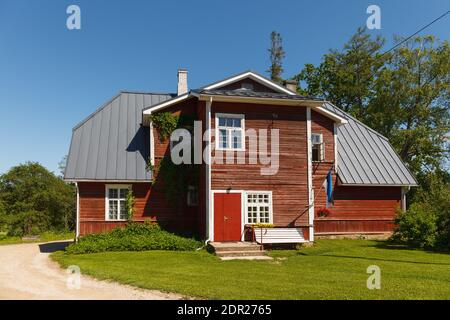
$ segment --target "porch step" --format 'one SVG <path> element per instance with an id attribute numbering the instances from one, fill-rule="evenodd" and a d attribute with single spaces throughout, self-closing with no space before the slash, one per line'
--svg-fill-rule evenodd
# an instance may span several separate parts
<path id="1" fill-rule="evenodd" d="M 271 258 L 266 256 L 264 251 L 261 246 L 255 243 L 243 242 L 211 242 L 210 244 L 214 250 L 216 255 L 220 257 L 222 260 L 241 259 L 269 259 Z"/>
<path id="2" fill-rule="evenodd" d="M 218 252 L 233 251 L 261 251 L 261 246 L 255 243 L 241 242 L 211 242 L 210 244 L 213 248 L 216 253 Z"/>
<path id="3" fill-rule="evenodd" d="M 250 251 L 222 251 L 216 252 L 216 255 L 220 257 L 256 257 L 265 256 L 265 251 L 258 251 L 252 250 Z"/>

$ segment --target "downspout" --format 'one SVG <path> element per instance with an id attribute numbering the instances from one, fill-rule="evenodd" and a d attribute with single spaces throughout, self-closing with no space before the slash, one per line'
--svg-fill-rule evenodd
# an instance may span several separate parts
<path id="1" fill-rule="evenodd" d="M 77 242 L 80 235 L 80 217 L 79 194 L 79 187 L 77 182 L 75 182 L 77 196 L 76 197 L 76 224 L 75 228 L 76 230 L 75 241 Z"/>
<path id="2" fill-rule="evenodd" d="M 314 192 L 312 182 L 312 156 L 311 133 L 311 108 L 307 107 L 306 111 L 307 125 L 307 169 L 308 191 L 308 213 L 309 235 L 309 240 L 310 242 L 314 241 Z"/>
<path id="3" fill-rule="evenodd" d="M 207 153 L 206 166 L 206 189 L 206 199 L 205 203 L 206 209 L 206 224 L 205 222 L 206 230 L 206 235 L 205 246 L 209 241 L 213 241 L 214 239 L 213 220 L 211 202 L 211 107 L 213 99 L 212 97 L 209 97 L 209 101 L 206 101 L 205 113 L 206 147 L 208 151 Z"/>

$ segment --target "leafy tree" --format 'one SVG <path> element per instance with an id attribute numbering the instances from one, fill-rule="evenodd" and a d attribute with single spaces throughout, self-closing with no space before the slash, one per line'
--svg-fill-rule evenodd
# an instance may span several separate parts
<path id="1" fill-rule="evenodd" d="M 35 234 L 40 233 L 44 231 L 69 229 L 74 227 L 75 222 L 76 200 L 74 186 L 66 183 L 38 163 L 29 162 L 14 167 L 8 172 L 0 176 L 0 201 L 3 205 L 3 221 L 7 225 L 8 233 L 12 235 Z"/>
<path id="2" fill-rule="evenodd" d="M 450 62 L 450 50 L 448 41 L 438 42 L 431 36 L 413 38 L 403 45 L 386 54 L 380 53 L 385 40 L 380 37 L 372 38 L 361 27 L 341 51 L 333 50 L 326 54 L 318 67 L 307 63 L 295 79 L 305 82 L 306 86 L 302 93 L 321 97 L 332 102 L 387 137 L 401 157 L 415 174 L 425 171 L 431 172 L 443 167 L 448 160 L 449 152 L 446 136 L 450 130 L 449 116 Z"/>
<path id="3" fill-rule="evenodd" d="M 368 101 L 374 97 L 374 93 L 373 89 L 377 74 L 384 64 L 385 57 L 381 57 L 380 50 L 384 43 L 384 39 L 380 37 L 373 39 L 366 32 L 364 28 L 359 28 L 357 31 L 345 45 L 342 51 L 332 50 L 327 54 L 325 54 L 321 63 L 316 67 L 311 64 L 306 64 L 299 74 L 294 78 L 298 81 L 306 81 L 307 87 L 302 90 L 302 94 L 321 97 L 334 103 L 345 111 L 364 121 L 367 111 L 367 107 Z"/>
<path id="4" fill-rule="evenodd" d="M 270 59 L 271 65 L 267 72 L 270 73 L 271 80 L 278 83 L 282 83 L 283 79 L 280 77 L 283 72 L 282 61 L 285 56 L 285 53 L 282 46 L 282 39 L 281 34 L 275 31 L 272 31 L 270 37 L 271 42 L 271 46 L 268 50 L 270 54 Z"/>
<path id="5" fill-rule="evenodd" d="M 411 170 L 416 174 L 422 171 L 433 171 L 442 167 L 448 159 L 449 153 L 446 137 L 450 130 L 449 106 L 450 96 L 450 47 L 448 41 L 437 43 L 433 36 L 415 37 L 405 45 L 396 49 L 389 57 L 383 69 L 378 76 L 375 90 L 376 96 L 370 100 L 368 108 L 369 114 L 365 122 L 389 138 L 403 160 L 408 163 Z"/>

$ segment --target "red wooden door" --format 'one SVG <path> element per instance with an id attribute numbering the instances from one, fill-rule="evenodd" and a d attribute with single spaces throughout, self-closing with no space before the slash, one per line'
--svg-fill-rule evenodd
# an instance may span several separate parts
<path id="1" fill-rule="evenodd" d="M 214 241 L 240 241 L 241 233 L 241 193 L 214 193 Z"/>

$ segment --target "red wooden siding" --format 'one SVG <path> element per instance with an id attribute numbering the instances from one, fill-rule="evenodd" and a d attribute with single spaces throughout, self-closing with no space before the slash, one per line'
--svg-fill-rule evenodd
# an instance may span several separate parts
<path id="1" fill-rule="evenodd" d="M 204 227 L 201 229 L 199 210 L 199 206 L 193 207 L 188 207 L 186 203 L 186 199 L 181 199 L 182 207 L 176 208 L 168 201 L 164 187 L 164 183 L 161 178 L 156 175 L 155 177 L 156 183 L 152 186 L 150 182 L 146 183 L 136 183 L 132 184 L 133 192 L 136 199 L 134 220 L 139 221 L 150 220 L 158 222 L 164 227 L 170 230 L 182 233 L 203 233 Z M 79 184 L 80 200 L 80 235 L 106 231 L 118 226 L 123 226 L 126 222 L 105 221 L 105 183 L 100 183 L 84 182 Z M 162 158 L 169 152 L 169 139 L 161 141 L 157 132 L 154 128 L 155 139 L 155 162 L 159 163 Z M 171 112 L 176 115 L 191 113 L 197 113 L 197 103 L 193 99 L 185 103 L 166 110 L 163 112 Z M 122 184 L 120 183 L 110 183 L 113 184 Z"/>
<path id="2" fill-rule="evenodd" d="M 274 175 L 261 175 L 260 170 L 263 165 L 259 164 L 235 164 L 212 164 L 212 190 L 224 190 L 230 188 L 234 190 L 272 191 L 273 214 L 274 224 L 278 226 L 305 226 L 309 223 L 307 210 L 308 200 L 306 138 L 306 107 L 294 107 L 266 105 L 228 103 L 212 102 L 212 128 L 215 128 L 215 113 L 233 113 L 245 115 L 245 129 L 279 129 L 280 144 L 279 165 L 278 173 Z M 248 161 L 248 141 L 246 141 L 246 158 Z"/>
<path id="3" fill-rule="evenodd" d="M 315 233 L 368 233 L 389 232 L 393 230 L 394 226 L 393 222 L 397 208 L 400 206 L 401 198 L 401 187 L 361 187 L 339 186 L 335 184 L 334 195 L 334 203 L 329 209 L 332 213 L 326 217 L 317 217 L 317 212 L 318 208 L 316 208 Z"/>
<path id="4" fill-rule="evenodd" d="M 135 183 L 131 185 L 136 199 L 134 221 L 143 221 L 148 220 L 157 222 L 168 229 L 178 232 L 189 233 L 197 232 L 198 219 L 197 214 L 197 207 L 185 207 L 180 211 L 174 210 L 167 200 L 164 193 L 156 189 L 151 187 L 150 183 Z M 118 226 L 124 226 L 125 222 L 105 220 L 105 187 L 106 183 L 79 183 L 80 209 L 80 236 L 90 233 L 96 233 L 106 231 Z"/>

